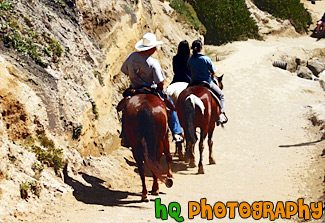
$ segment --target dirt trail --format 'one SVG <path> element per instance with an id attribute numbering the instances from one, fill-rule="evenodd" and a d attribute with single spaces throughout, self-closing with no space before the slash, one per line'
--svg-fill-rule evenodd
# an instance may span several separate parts
<path id="1" fill-rule="evenodd" d="M 254 201 L 295 201 L 299 198 L 304 198 L 306 203 L 319 201 L 324 191 L 323 179 L 325 166 L 324 161 L 320 156 L 325 145 L 325 141 L 315 142 L 320 139 L 309 133 L 308 129 L 309 123 L 307 114 L 309 110 L 308 105 L 316 104 L 324 101 L 324 92 L 320 87 L 318 82 L 301 79 L 288 72 L 272 66 L 272 62 L 280 55 L 304 56 L 316 48 L 323 48 L 324 44 L 323 40 L 317 42 L 306 36 L 297 39 L 285 38 L 271 38 L 266 41 L 260 41 L 250 40 L 246 42 L 239 42 L 220 47 L 209 47 L 209 50 L 216 51 L 223 59 L 214 65 L 225 75 L 224 80 L 226 100 L 226 110 L 229 120 L 225 129 L 217 128 L 214 135 L 214 155 L 217 165 L 207 165 L 207 146 L 204 155 L 205 175 L 196 175 L 197 168 L 190 169 L 176 159 L 173 166 L 174 170 L 174 186 L 169 190 L 162 184 L 160 197 L 163 204 L 177 202 L 182 206 L 181 214 L 187 222 L 208 222 L 198 216 L 193 220 L 188 220 L 187 210 L 189 201 L 195 201 L 199 202 L 201 198 L 207 198 L 207 203 L 213 205 L 218 201 L 246 201 L 250 203 Z M 152 201 L 148 203 L 139 203 L 141 188 L 140 177 L 124 182 L 131 187 L 127 190 L 110 190 L 96 186 L 79 185 L 81 189 L 72 194 L 65 195 L 57 202 L 43 213 L 41 218 L 32 220 L 34 222 L 97 222 L 166 222 L 155 218 L 154 199 L 158 197 L 151 197 Z M 214 218 L 213 222 L 249 222 L 253 219 L 242 219 L 237 215 L 234 220 Z M 91 196 L 90 190 L 95 193 L 90 202 L 83 202 L 80 197 Z M 120 149 L 125 154 L 132 154 L 126 149 Z M 106 202 L 102 202 L 101 197 L 107 197 Z M 258 222 L 269 222 L 268 218 Z M 170 216 L 168 222 L 175 222 Z M 298 219 L 290 222 L 300 222 Z M 88 176 L 100 178 L 102 176 Z M 151 187 L 151 182 L 147 185 Z M 283 222 L 279 220 L 274 222 Z"/>

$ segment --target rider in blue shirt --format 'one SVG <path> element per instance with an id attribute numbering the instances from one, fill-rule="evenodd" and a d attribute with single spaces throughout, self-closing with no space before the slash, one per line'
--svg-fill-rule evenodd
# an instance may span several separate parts
<path id="1" fill-rule="evenodd" d="M 195 40 L 192 44 L 193 55 L 189 58 L 187 65 L 191 72 L 191 83 L 197 82 L 201 82 L 203 81 L 209 83 L 210 87 L 210 88 L 214 94 L 218 97 L 220 101 L 221 113 L 219 117 L 219 121 L 221 124 L 226 123 L 228 119 L 226 118 L 224 110 L 225 108 L 225 99 L 224 94 L 217 84 L 214 83 L 211 76 L 215 75 L 216 72 L 211 60 L 209 57 L 204 55 L 200 53 L 202 49 L 202 42 L 199 40 Z"/>

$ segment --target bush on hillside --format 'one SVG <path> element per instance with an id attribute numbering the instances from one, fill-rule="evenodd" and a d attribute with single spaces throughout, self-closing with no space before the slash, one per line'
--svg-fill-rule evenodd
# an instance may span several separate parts
<path id="1" fill-rule="evenodd" d="M 293 26 L 295 27 L 296 31 L 301 33 L 304 32 L 308 31 L 310 24 L 312 24 L 312 19 L 310 14 L 304 6 L 300 1 L 301 0 L 254 0 L 255 5 L 262 10 L 268 12 L 274 16 L 279 18 L 282 19 L 289 19 Z"/>
<path id="2" fill-rule="evenodd" d="M 241 40 L 245 40 L 249 38 L 261 39 L 261 37 L 258 33 L 258 27 L 254 19 L 249 15 L 251 15 L 244 0 L 187 0 L 194 8 L 201 22 L 203 23 L 207 30 L 205 37 L 205 43 L 219 45 L 229 42 Z"/>
<path id="3" fill-rule="evenodd" d="M 196 13 L 192 6 L 188 3 L 183 1 L 184 0 L 167 0 L 170 2 L 170 6 L 175 9 L 179 16 L 179 18 L 188 24 L 196 30 L 200 32 L 200 34 L 204 35 L 206 33 L 206 29 L 203 24 L 202 24 L 198 18 Z"/>
<path id="4" fill-rule="evenodd" d="M 38 32 L 35 25 L 31 19 L 28 15 L 20 12 L 15 9 L 17 2 L 10 0 L 0 0 L 0 41 L 2 41 L 6 47 L 13 48 L 22 53 L 29 56 L 38 64 L 43 67 L 47 67 L 51 63 L 58 63 L 63 53 L 62 45 L 53 37 L 45 31 Z M 50 24 L 42 22 L 50 29 Z"/>

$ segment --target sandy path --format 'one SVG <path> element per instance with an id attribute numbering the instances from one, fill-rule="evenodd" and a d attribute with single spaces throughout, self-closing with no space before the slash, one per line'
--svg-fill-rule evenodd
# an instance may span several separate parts
<path id="1" fill-rule="evenodd" d="M 239 42 L 220 47 L 210 47 L 211 50 L 216 50 L 224 59 L 214 64 L 225 74 L 224 82 L 227 105 L 226 111 L 229 118 L 229 122 L 225 129 L 217 128 L 214 135 L 214 155 L 217 165 L 207 165 L 207 148 L 204 155 L 205 175 L 196 175 L 197 169 L 186 169 L 183 163 L 175 162 L 174 169 L 174 188 L 168 189 L 162 184 L 160 197 L 163 204 L 171 202 L 178 202 L 182 208 L 181 214 L 187 222 L 208 222 L 197 217 L 191 221 L 187 218 L 188 201 L 195 201 L 199 202 L 201 198 L 207 198 L 207 203 L 212 205 L 218 201 L 246 201 L 250 203 L 254 201 L 295 201 L 299 198 L 305 198 L 307 202 L 318 201 L 323 194 L 324 161 L 320 160 L 319 156 L 324 146 L 324 142 L 300 145 L 319 140 L 308 133 L 306 126 L 309 125 L 306 114 L 308 110 L 307 106 L 324 101 L 324 93 L 317 82 L 309 81 L 298 78 L 286 71 L 272 67 L 272 63 L 278 56 L 283 54 L 294 55 L 305 54 L 314 48 L 320 48 L 324 46 L 324 40 L 316 42 L 309 37 L 302 37 L 294 40 L 289 38 L 273 39 L 263 42 L 251 40 L 247 42 Z M 116 201 L 108 205 L 96 204 L 86 204 L 77 200 L 72 194 L 65 195 L 54 207 L 48 208 L 39 221 L 44 222 L 139 222 L 164 222 L 155 218 L 154 202 L 144 203 L 138 202 L 141 189 L 139 177 L 138 181 L 125 183 L 134 186 L 127 191 L 111 192 L 111 199 Z M 214 219 L 214 222 L 244 222 L 253 221 L 240 219 L 237 214 L 236 220 L 222 219 Z M 166 222 L 175 222 L 172 218 Z M 258 222 L 270 222 L 266 219 Z"/>

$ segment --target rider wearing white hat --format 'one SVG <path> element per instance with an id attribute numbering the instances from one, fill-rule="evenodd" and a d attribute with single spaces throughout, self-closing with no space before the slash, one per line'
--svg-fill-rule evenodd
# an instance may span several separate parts
<path id="1" fill-rule="evenodd" d="M 152 33 L 146 33 L 141 40 L 136 43 L 135 47 L 138 52 L 134 52 L 129 55 L 121 67 L 121 71 L 128 76 L 129 76 L 132 88 L 139 88 L 143 87 L 156 88 L 163 90 L 163 86 L 165 78 L 165 76 L 159 63 L 156 59 L 150 56 L 156 51 L 158 45 L 163 44 L 163 41 L 157 41 L 156 35 Z M 169 126 L 173 135 L 174 139 L 177 141 L 183 141 L 182 133 L 182 129 L 179 122 L 177 115 L 175 111 L 173 111 L 169 120 Z M 121 136 L 123 139 L 123 132 Z"/>
<path id="2" fill-rule="evenodd" d="M 158 45 L 163 44 L 163 42 L 161 41 L 157 41 L 156 36 L 155 34 L 151 33 L 147 33 L 142 37 L 144 38 L 136 43 L 135 48 L 139 51 L 145 51 L 157 46 Z"/>

